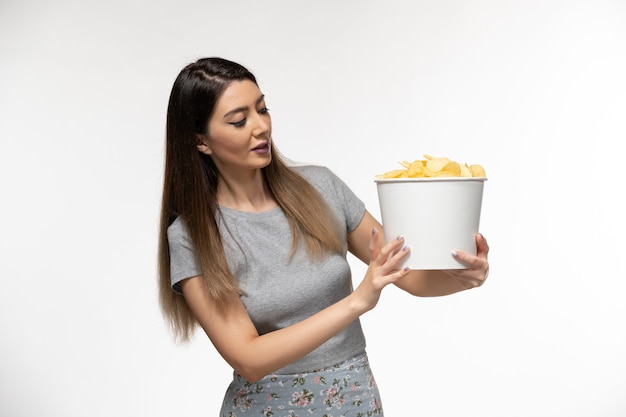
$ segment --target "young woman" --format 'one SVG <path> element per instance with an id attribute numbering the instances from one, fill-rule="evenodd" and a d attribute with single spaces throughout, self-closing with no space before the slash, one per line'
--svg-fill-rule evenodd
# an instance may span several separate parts
<path id="1" fill-rule="evenodd" d="M 376 306 L 383 289 L 391 283 L 416 296 L 441 296 L 479 286 L 487 279 L 489 247 L 481 234 L 476 235 L 477 256 L 461 252 L 453 254 L 468 269 L 445 271 L 420 271 L 397 267 L 410 250 L 401 236 L 384 243 L 382 227 L 347 186 L 327 168 L 312 165 L 300 166 L 286 164 L 273 143 L 271 119 L 265 98 L 253 74 L 239 64 L 219 58 L 204 58 L 185 67 L 175 80 L 170 97 L 167 116 L 166 160 L 160 229 L 159 258 L 160 303 L 165 316 L 177 337 L 187 341 L 198 324 L 234 371 L 234 377 L 225 394 L 220 416 L 262 415 L 275 417 L 348 415 L 357 416 L 383 416 L 380 398 L 368 361 L 359 317 Z M 351 272 L 346 257 L 348 250 L 369 266 L 358 287 L 353 290 Z"/>

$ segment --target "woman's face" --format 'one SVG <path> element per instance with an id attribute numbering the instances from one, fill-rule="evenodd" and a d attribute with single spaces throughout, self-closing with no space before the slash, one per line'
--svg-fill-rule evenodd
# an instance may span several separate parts
<path id="1" fill-rule="evenodd" d="M 255 170 L 267 166 L 271 160 L 271 119 L 265 103 L 264 96 L 257 85 L 249 80 L 231 82 L 224 91 L 217 101 L 214 111 L 208 123 L 208 134 L 198 135 L 198 150 L 210 156 L 222 174 L 228 172 L 240 174 L 248 170 Z"/>

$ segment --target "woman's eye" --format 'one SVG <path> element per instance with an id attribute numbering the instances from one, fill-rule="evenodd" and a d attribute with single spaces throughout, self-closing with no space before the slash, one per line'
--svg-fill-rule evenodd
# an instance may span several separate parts
<path id="1" fill-rule="evenodd" d="M 240 128 L 245 126 L 247 122 L 247 117 L 244 117 L 244 118 L 238 121 L 234 122 L 229 122 L 229 124 L 237 128 Z M 258 115 L 259 114 L 264 115 L 269 113 L 269 109 L 267 107 L 263 107 L 257 110 Z"/>
<path id="2" fill-rule="evenodd" d="M 245 124 L 247 119 L 245 118 L 242 119 L 242 120 L 235 122 L 230 122 L 230 124 L 236 127 L 243 127 Z"/>

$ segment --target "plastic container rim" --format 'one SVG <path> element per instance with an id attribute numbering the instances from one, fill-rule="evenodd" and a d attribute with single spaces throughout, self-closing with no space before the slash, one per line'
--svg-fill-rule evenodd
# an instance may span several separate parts
<path id="1" fill-rule="evenodd" d="M 415 178 L 378 178 L 374 180 L 377 183 L 407 182 L 432 182 L 471 181 L 480 181 L 482 182 L 487 181 L 487 177 L 417 177 Z"/>

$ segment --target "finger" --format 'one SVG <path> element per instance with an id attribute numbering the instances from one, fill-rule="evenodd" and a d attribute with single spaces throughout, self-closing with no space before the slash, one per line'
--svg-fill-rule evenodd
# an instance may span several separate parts
<path id="1" fill-rule="evenodd" d="M 461 251 L 455 251 L 452 256 L 466 266 L 467 270 L 451 270 L 452 274 L 458 278 L 456 279 L 465 279 L 470 278 L 471 281 L 475 281 L 474 286 L 479 286 L 485 281 L 488 275 L 489 267 L 488 261 L 484 258 L 471 255 Z M 468 271 L 472 275 L 462 278 Z M 478 276 L 474 274 L 480 274 Z"/>
<path id="2" fill-rule="evenodd" d="M 379 234 L 375 226 L 372 230 L 371 236 L 369 244 L 370 258 L 370 260 L 374 260 L 378 258 L 380 252 L 379 245 Z"/>
<path id="3" fill-rule="evenodd" d="M 474 258 L 476 258 L 463 251 L 458 250 L 454 250 L 451 254 L 456 260 L 460 262 L 464 265 L 470 267 L 471 267 L 471 263 Z"/>
<path id="4" fill-rule="evenodd" d="M 401 269 L 396 269 L 391 273 L 385 275 L 385 285 L 391 284 L 396 282 L 401 278 L 405 276 L 410 272 L 410 268 L 409 267 L 405 267 Z"/>
<path id="5" fill-rule="evenodd" d="M 486 239 L 482 234 L 478 233 L 476 234 L 477 252 L 477 256 L 486 259 L 489 251 L 489 246 Z"/>
<path id="6" fill-rule="evenodd" d="M 486 253 L 479 257 L 480 253 L 475 256 L 463 251 L 459 250 L 452 251 L 452 256 L 458 261 L 464 265 L 471 269 L 482 269 L 487 262 L 486 257 Z"/>
<path id="7" fill-rule="evenodd" d="M 401 234 L 397 238 L 393 239 L 381 248 L 379 258 L 379 260 L 382 264 L 389 261 L 397 252 L 404 244 L 404 238 Z"/>
<path id="8" fill-rule="evenodd" d="M 386 265 L 390 271 L 397 271 L 401 266 L 404 261 L 410 252 L 410 247 L 405 245 L 398 251 L 395 254 L 390 261 Z M 407 272 L 411 269 L 405 265 L 402 269 L 403 271 Z"/>

